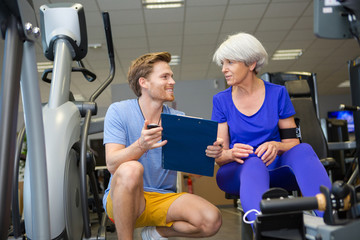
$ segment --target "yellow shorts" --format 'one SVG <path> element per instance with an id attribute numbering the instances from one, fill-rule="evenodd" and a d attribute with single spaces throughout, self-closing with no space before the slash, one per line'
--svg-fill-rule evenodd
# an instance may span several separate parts
<path id="1" fill-rule="evenodd" d="M 165 226 L 169 227 L 172 226 L 173 222 L 166 223 L 167 212 L 170 206 L 177 198 L 186 192 L 180 193 L 168 193 L 162 194 L 164 193 L 150 192 L 144 192 L 145 204 L 145 208 L 144 212 L 140 215 L 135 224 L 135 228 L 138 228 L 148 226 Z M 110 220 L 114 222 L 113 213 L 113 208 L 112 199 L 108 193 L 106 206 L 108 217 L 109 215 Z"/>

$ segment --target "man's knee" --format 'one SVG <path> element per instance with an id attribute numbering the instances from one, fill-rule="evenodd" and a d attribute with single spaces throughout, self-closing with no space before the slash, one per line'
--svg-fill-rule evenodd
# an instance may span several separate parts
<path id="1" fill-rule="evenodd" d="M 121 186 L 126 188 L 130 190 L 134 189 L 140 186 L 142 181 L 143 177 L 144 168 L 143 168 L 142 164 L 136 161 L 131 161 L 121 164 L 115 172 L 113 176 L 112 183 L 112 187 L 117 187 Z"/>
<path id="2" fill-rule="evenodd" d="M 204 213 L 204 217 L 202 227 L 202 231 L 203 231 L 205 236 L 208 237 L 215 235 L 219 230 L 222 224 L 222 217 L 220 212 L 217 208 L 210 211 L 207 211 L 205 215 Z"/>

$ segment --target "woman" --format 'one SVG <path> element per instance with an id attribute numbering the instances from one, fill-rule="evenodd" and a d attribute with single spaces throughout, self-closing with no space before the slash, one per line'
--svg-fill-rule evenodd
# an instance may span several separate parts
<path id="1" fill-rule="evenodd" d="M 229 88 L 215 95 L 213 99 L 213 106 L 212 119 L 219 122 L 218 137 L 224 139 L 224 150 L 221 156 L 215 160 L 220 167 L 217 176 L 217 184 L 226 193 L 239 194 L 244 212 L 254 209 L 260 211 L 259 206 L 263 193 L 269 189 L 270 183 L 282 183 L 279 187 L 287 187 L 289 176 L 294 175 L 298 186 L 304 196 L 314 196 L 320 192 L 320 185 L 331 187 L 330 181 L 324 168 L 310 145 L 299 142 L 295 132 L 296 125 L 293 117 L 295 111 L 285 87 L 265 82 L 256 76 L 260 69 L 267 61 L 267 53 L 261 43 L 252 35 L 245 33 L 239 33 L 229 37 L 215 52 L 213 59 L 218 65 L 222 65 L 222 70 Z M 256 213 L 252 213 L 247 218 L 251 221 L 255 221 Z M 290 134 L 285 137 L 279 137 L 285 131 Z M 317 212 L 321 217 L 322 213 Z"/>

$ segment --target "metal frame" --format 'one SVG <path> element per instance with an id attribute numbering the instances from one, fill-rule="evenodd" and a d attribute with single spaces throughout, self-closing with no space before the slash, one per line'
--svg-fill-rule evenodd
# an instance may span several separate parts
<path id="1" fill-rule="evenodd" d="M 50 226 L 48 198 L 46 167 L 44 145 L 44 140 L 40 94 L 37 76 L 34 42 L 39 36 L 39 29 L 37 25 L 35 14 L 31 1 L 23 0 L 14 1 L 8 0 L 1 0 L 0 5 L 2 6 L 1 17 L 2 23 L 7 23 L 5 34 L 5 48 L 3 66 L 1 92 L 1 101 L 0 140 L 1 144 L 0 151 L 0 196 L 1 194 L 0 203 L 0 239 L 7 239 L 10 216 L 10 206 L 16 144 L 16 132 L 18 113 L 19 94 L 20 84 L 20 72 L 21 76 L 22 99 L 24 103 L 25 121 L 27 128 L 33 130 L 27 131 L 27 136 L 29 147 L 29 153 L 36 160 L 30 164 L 35 174 L 31 178 L 32 190 L 37 197 L 33 206 L 34 212 L 33 221 L 39 223 L 33 229 L 36 239 L 49 239 L 50 235 Z"/>
<path id="2" fill-rule="evenodd" d="M 51 225 L 57 222 L 50 215 L 50 207 L 48 183 L 48 162 L 46 156 L 46 150 L 48 143 L 45 144 L 45 134 L 50 130 L 44 130 L 43 123 L 47 121 L 43 116 L 46 109 L 53 108 L 62 105 L 69 105 L 68 99 L 70 83 L 64 83 L 66 88 L 55 79 L 53 88 L 58 88 L 58 91 L 51 92 L 51 99 L 48 105 L 42 108 L 36 65 L 34 42 L 40 34 L 31 0 L 0 0 L 0 23 L 6 27 L 1 29 L 5 40 L 5 46 L 0 96 L 0 194 L 0 240 L 7 239 L 10 220 L 12 189 L 14 197 L 13 184 L 17 178 L 15 156 L 19 155 L 16 149 L 16 133 L 20 87 L 23 101 L 28 148 L 26 170 L 31 174 L 28 174 L 28 183 L 31 194 L 28 194 L 31 212 L 26 225 L 30 228 L 27 237 L 31 236 L 32 239 L 51 239 Z M 103 84 L 94 92 L 90 99 L 91 103 L 83 103 L 81 110 L 75 103 L 70 103 L 79 115 L 86 111 L 86 118 L 82 121 L 72 121 L 72 125 L 77 124 L 79 136 L 78 142 L 82 146 L 81 158 L 79 178 L 83 180 L 81 192 L 86 199 L 80 199 L 87 204 L 86 176 L 87 172 L 86 165 L 86 146 L 89 127 L 91 123 L 91 117 L 94 113 L 95 100 L 113 80 L 115 72 L 115 65 L 109 15 L 103 12 L 105 31 L 107 36 L 108 52 L 110 60 L 110 74 Z M 54 44 L 61 56 L 55 57 L 55 67 L 53 75 L 59 79 L 64 78 L 70 79 L 71 65 L 73 59 L 71 51 L 65 51 L 69 46 L 61 40 L 57 40 Z M 85 206 L 82 210 L 84 222 L 85 238 L 90 238 L 91 233 L 88 212 Z M 102 118 L 100 121 L 94 121 L 96 126 L 90 129 L 90 133 L 101 131 Z M 99 220 L 103 225 L 106 221 L 106 216 L 104 213 Z M 99 229 L 100 238 L 104 238 L 104 228 Z M 65 130 L 72 127 L 65 125 Z M 24 136 L 24 130 L 19 134 Z M 71 141 L 64 143 L 72 145 Z M 18 139 L 19 145 L 23 141 Z M 60 197 L 59 201 L 65 200 Z"/>

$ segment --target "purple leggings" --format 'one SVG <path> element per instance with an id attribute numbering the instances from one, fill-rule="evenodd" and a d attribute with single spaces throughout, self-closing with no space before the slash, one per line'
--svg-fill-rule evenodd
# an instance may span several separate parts
<path id="1" fill-rule="evenodd" d="M 224 191 L 231 194 L 239 194 L 241 202 L 244 212 L 254 209 L 260 211 L 260 203 L 263 193 L 271 187 L 281 187 L 290 190 L 300 189 L 303 196 L 314 196 L 320 192 L 320 186 L 323 185 L 329 188 L 331 187 L 331 183 L 325 169 L 310 145 L 302 143 L 292 148 L 284 153 L 273 162 L 270 166 L 266 167 L 259 157 L 255 155 L 247 157 L 242 165 L 236 162 L 231 162 L 220 167 L 216 177 L 218 186 Z M 256 214 L 253 212 L 246 217 L 250 221 L 256 220 Z M 323 212 L 316 211 L 317 216 L 323 216 Z"/>

